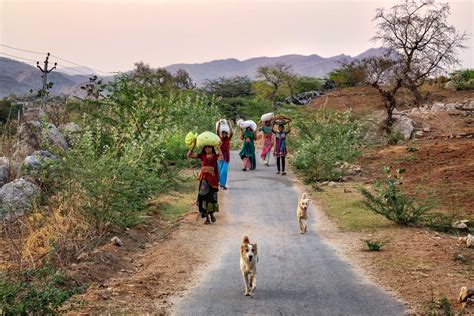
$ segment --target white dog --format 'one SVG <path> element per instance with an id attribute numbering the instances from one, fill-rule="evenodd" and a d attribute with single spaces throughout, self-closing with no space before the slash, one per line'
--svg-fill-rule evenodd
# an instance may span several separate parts
<path id="1" fill-rule="evenodd" d="M 297 218 L 299 226 L 300 232 L 300 234 L 304 234 L 307 230 L 308 214 L 308 210 L 310 199 L 308 198 L 306 193 L 303 193 L 299 201 L 297 211 Z"/>
<path id="2" fill-rule="evenodd" d="M 256 286 L 257 262 L 258 262 L 257 245 L 256 243 L 250 243 L 248 236 L 243 236 L 242 241 L 240 252 L 240 267 L 242 274 L 244 282 L 245 290 L 245 296 L 253 296 Z"/>

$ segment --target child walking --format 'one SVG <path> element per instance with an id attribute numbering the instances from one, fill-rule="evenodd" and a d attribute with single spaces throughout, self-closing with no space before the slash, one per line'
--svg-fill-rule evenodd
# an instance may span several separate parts
<path id="1" fill-rule="evenodd" d="M 269 166 L 270 156 L 273 145 L 273 134 L 272 130 L 271 121 L 265 121 L 260 129 L 260 130 L 263 134 L 263 144 L 262 148 L 261 157 L 264 162 L 265 166 Z"/>
<path id="2" fill-rule="evenodd" d="M 243 141 L 243 145 L 239 155 L 243 161 L 244 165 L 243 171 L 254 170 L 256 169 L 255 146 L 254 142 L 255 138 L 255 132 L 250 128 L 252 127 L 247 127 L 241 137 Z"/>
<path id="3" fill-rule="evenodd" d="M 219 185 L 219 175 L 217 163 L 218 161 L 223 159 L 219 149 L 215 150 L 213 146 L 205 146 L 202 150 L 200 154 L 193 153 L 196 143 L 195 141 L 187 154 L 187 157 L 201 160 L 202 164 L 200 175 L 199 191 L 198 193 L 197 204 L 202 218 L 206 218 L 204 224 L 209 224 L 216 221 L 214 213 L 219 211 L 218 197 Z"/>
<path id="4" fill-rule="evenodd" d="M 225 132 L 227 131 L 222 132 L 220 136 L 221 140 L 220 151 L 222 153 L 223 159 L 218 161 L 219 177 L 219 182 L 220 186 L 223 190 L 227 190 L 227 185 L 226 187 L 227 179 L 228 169 L 230 161 L 230 142 L 233 135 L 233 129 L 229 124 L 230 133 Z M 217 128 L 218 132 L 220 129 L 220 121 Z"/>
<path id="5" fill-rule="evenodd" d="M 275 135 L 276 139 L 274 151 L 274 155 L 277 161 L 277 174 L 286 175 L 285 168 L 286 157 L 287 153 L 286 140 L 287 136 L 291 131 L 290 125 L 288 128 L 288 131 L 285 131 L 283 123 L 278 125 L 278 131 L 274 131 L 275 122 L 272 127 L 272 130 Z"/>

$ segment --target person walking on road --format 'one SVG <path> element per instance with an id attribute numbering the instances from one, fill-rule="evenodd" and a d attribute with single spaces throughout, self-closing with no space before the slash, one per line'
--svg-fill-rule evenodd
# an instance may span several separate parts
<path id="1" fill-rule="evenodd" d="M 261 157 L 267 167 L 269 164 L 271 152 L 273 145 L 273 134 L 272 130 L 271 121 L 266 121 L 261 123 L 264 125 L 260 127 L 260 131 L 262 132 L 263 136 L 263 144 L 262 148 Z"/>
<path id="2" fill-rule="evenodd" d="M 219 183 L 221 188 L 227 191 L 227 179 L 228 169 L 230 161 L 230 142 L 233 135 L 233 128 L 229 125 L 230 132 L 223 131 L 220 136 L 221 140 L 220 151 L 222 153 L 223 159 L 218 161 L 219 177 Z M 217 128 L 218 132 L 220 129 L 220 121 Z"/>
<path id="3" fill-rule="evenodd" d="M 243 144 L 242 149 L 239 154 L 244 163 L 243 171 L 254 170 L 256 169 L 255 146 L 254 139 L 255 141 L 255 133 L 251 127 L 247 127 L 243 133 L 241 137 Z"/>
<path id="4" fill-rule="evenodd" d="M 275 135 L 276 139 L 274 151 L 274 155 L 277 160 L 277 174 L 286 175 L 285 167 L 287 152 L 286 142 L 287 136 L 291 131 L 290 125 L 288 127 L 288 131 L 285 131 L 285 128 L 283 124 L 278 124 L 278 131 L 274 130 L 275 123 L 272 127 L 272 131 Z"/>
<path id="5" fill-rule="evenodd" d="M 209 224 L 216 221 L 214 213 L 219 211 L 218 197 L 219 185 L 219 174 L 217 162 L 224 159 L 219 149 L 215 150 L 213 146 L 205 146 L 199 155 L 193 152 L 196 145 L 195 141 L 187 154 L 187 157 L 201 160 L 202 164 L 200 175 L 199 189 L 197 201 L 198 208 L 202 218 L 206 218 L 204 224 Z"/>

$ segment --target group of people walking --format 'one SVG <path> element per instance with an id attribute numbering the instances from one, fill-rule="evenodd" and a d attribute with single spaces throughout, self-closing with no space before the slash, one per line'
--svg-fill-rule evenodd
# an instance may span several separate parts
<path id="1" fill-rule="evenodd" d="M 230 150 L 231 140 L 234 134 L 233 128 L 229 125 L 229 131 L 224 131 L 220 133 L 220 145 L 215 147 L 211 146 L 204 146 L 199 154 L 193 152 L 197 143 L 194 142 L 188 152 L 187 157 L 201 160 L 201 167 L 199 187 L 197 203 L 201 217 L 205 219 L 204 224 L 209 224 L 215 222 L 216 218 L 214 213 L 219 211 L 218 196 L 219 187 L 227 191 L 227 177 L 230 160 Z M 262 134 L 262 146 L 261 157 L 266 167 L 270 166 L 270 156 L 273 147 L 273 154 L 276 159 L 277 165 L 277 174 L 286 175 L 285 167 L 287 152 L 287 148 L 286 144 L 287 136 L 291 131 L 290 127 L 286 130 L 284 124 L 277 124 L 270 121 L 264 121 L 258 129 Z M 239 155 L 243 163 L 243 171 L 256 170 L 256 156 L 255 143 L 257 139 L 257 130 L 248 127 L 241 130 L 242 147 Z M 219 134 L 220 129 L 220 123 L 219 122 L 216 128 Z"/>

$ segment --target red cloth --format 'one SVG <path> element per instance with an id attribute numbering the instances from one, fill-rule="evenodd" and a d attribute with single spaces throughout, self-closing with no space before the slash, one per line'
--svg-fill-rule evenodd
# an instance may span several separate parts
<path id="1" fill-rule="evenodd" d="M 221 139 L 222 143 L 220 147 L 220 151 L 221 151 L 225 162 L 230 162 L 230 137 L 221 137 Z"/>
<path id="2" fill-rule="evenodd" d="M 213 153 L 209 158 L 205 152 L 204 152 L 200 154 L 199 158 L 201 159 L 202 163 L 202 167 L 200 175 L 200 179 L 206 179 L 210 186 L 215 187 L 213 188 L 218 188 L 219 184 L 219 175 L 217 162 L 218 160 L 218 155 Z"/>

